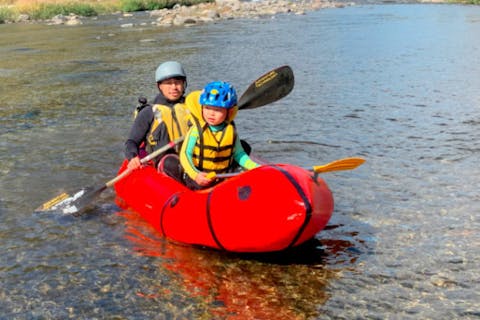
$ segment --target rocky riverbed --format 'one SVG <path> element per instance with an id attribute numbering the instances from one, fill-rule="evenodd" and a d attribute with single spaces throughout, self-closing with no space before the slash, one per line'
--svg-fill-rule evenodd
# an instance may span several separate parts
<path id="1" fill-rule="evenodd" d="M 225 0 L 216 0 L 215 2 L 209 3 L 204 3 L 192 6 L 182 6 L 178 5 L 171 9 L 154 10 L 149 12 L 152 25 L 156 25 L 161 27 L 176 26 L 190 26 L 198 24 L 214 22 L 220 20 L 246 18 L 256 18 L 288 13 L 295 14 L 304 14 L 309 11 L 335 7 L 343 7 L 354 3 L 338 2 L 327 0 L 313 0 L 291 1 L 285 0 L 275 1 L 271 0 L 255 1 Z M 78 25 L 83 23 L 84 18 L 76 15 L 63 16 L 59 15 L 47 21 L 47 24 L 54 25 L 62 24 L 69 25 Z M 132 16 L 132 13 L 118 13 L 120 21 L 123 17 Z M 129 27 L 134 26 L 134 23 L 124 23 L 121 27 Z"/>

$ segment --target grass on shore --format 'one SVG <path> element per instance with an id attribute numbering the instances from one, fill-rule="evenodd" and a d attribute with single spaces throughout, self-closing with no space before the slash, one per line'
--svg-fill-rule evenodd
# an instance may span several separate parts
<path id="1" fill-rule="evenodd" d="M 60 14 L 65 15 L 74 14 L 87 17 L 102 14 L 111 13 L 120 11 L 125 12 L 130 12 L 161 9 L 165 8 L 169 9 L 172 8 L 177 4 L 188 6 L 206 2 L 212 2 L 215 0 L 106 0 L 102 1 L 94 0 L 17 0 L 0 0 L 0 23 L 13 22 L 18 21 L 20 15 L 28 15 L 30 20 L 46 20 Z"/>

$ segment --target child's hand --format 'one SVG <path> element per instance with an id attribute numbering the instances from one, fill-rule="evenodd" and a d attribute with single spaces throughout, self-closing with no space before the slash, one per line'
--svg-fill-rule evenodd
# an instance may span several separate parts
<path id="1" fill-rule="evenodd" d="M 203 187 L 203 186 L 207 186 L 207 185 L 211 184 L 211 183 L 213 179 L 208 178 L 206 172 L 199 172 L 196 177 L 195 180 L 195 182 L 199 185 Z"/>

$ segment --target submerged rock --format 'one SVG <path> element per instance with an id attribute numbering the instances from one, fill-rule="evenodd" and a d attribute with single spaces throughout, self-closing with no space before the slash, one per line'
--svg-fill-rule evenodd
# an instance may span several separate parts
<path id="1" fill-rule="evenodd" d="M 55 16 L 51 19 L 47 21 L 48 26 L 49 25 L 61 25 L 61 24 L 73 26 L 77 25 L 81 25 L 82 23 L 79 16 L 74 14 L 71 14 L 67 16 L 60 14 Z"/>

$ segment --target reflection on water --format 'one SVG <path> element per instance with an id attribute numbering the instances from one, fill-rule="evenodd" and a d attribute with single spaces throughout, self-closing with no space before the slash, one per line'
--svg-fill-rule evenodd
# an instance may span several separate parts
<path id="1" fill-rule="evenodd" d="M 171 279 L 179 289 L 174 292 L 158 287 L 136 293 L 146 299 L 163 299 L 168 295 L 179 294 L 178 290 L 192 298 L 200 298 L 202 307 L 195 311 L 193 317 L 203 316 L 207 318 L 215 317 L 224 318 L 228 317 L 242 319 L 301 319 L 318 316 L 317 306 L 324 303 L 328 297 L 325 289 L 330 279 L 336 277 L 335 272 L 324 268 L 320 258 L 324 253 L 309 243 L 310 248 L 303 247 L 293 252 L 262 255 L 229 255 L 223 252 L 219 252 L 175 244 L 158 237 L 154 229 L 150 227 L 135 213 L 124 211 L 119 213 L 125 220 L 125 236 L 134 246 L 133 250 L 141 255 L 155 257 L 154 264 L 171 272 Z M 299 262 L 305 259 L 305 255 L 312 259 L 317 255 L 316 264 L 307 264 Z"/>
<path id="2" fill-rule="evenodd" d="M 139 23 L 134 28 L 121 28 L 117 17 L 103 17 L 78 27 L 33 25 L 0 25 L 0 253 L 0 319 L 91 319 L 95 318 L 164 319 L 186 318 L 215 319 L 335 318 L 478 319 L 480 246 L 479 220 L 480 84 L 480 8 L 473 6 L 441 5 L 368 5 L 265 19 L 228 21 L 189 28 L 161 28 Z M 289 64 L 295 72 L 295 88 L 288 97 L 270 106 L 238 112 L 236 123 L 240 135 L 250 142 L 256 155 L 269 162 L 286 162 L 306 166 L 318 165 L 349 156 L 364 156 L 368 161 L 356 170 L 322 174 L 335 197 L 335 209 L 330 223 L 307 248 L 279 255 L 237 256 L 168 243 L 130 212 L 118 212 L 112 190 L 105 191 L 86 215 L 77 218 L 55 214 L 31 214 L 35 207 L 63 191 L 73 192 L 87 186 L 98 186 L 114 177 L 123 158 L 123 143 L 132 121 L 132 112 L 139 96 L 154 97 L 154 71 L 159 62 L 174 58 L 184 62 L 189 76 L 188 91 L 200 88 L 207 82 L 220 79 L 234 83 L 240 94 L 256 77 L 277 66 Z M 140 14 L 131 18 L 144 23 L 147 17 Z"/>

